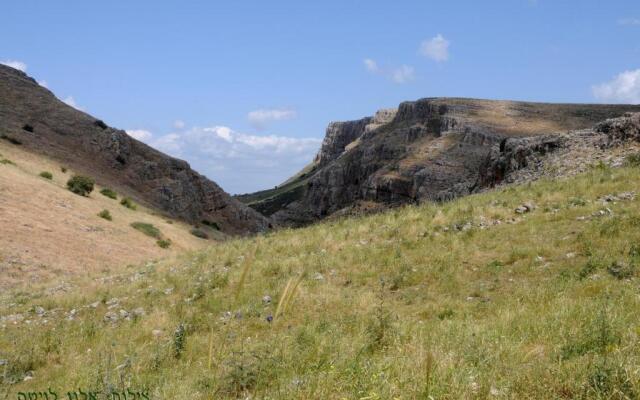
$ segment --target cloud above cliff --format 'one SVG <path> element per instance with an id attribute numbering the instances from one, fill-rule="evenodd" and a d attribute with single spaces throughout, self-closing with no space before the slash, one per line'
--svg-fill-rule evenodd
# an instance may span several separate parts
<path id="1" fill-rule="evenodd" d="M 298 115 L 295 110 L 283 108 L 278 109 L 260 109 L 252 111 L 247 114 L 247 117 L 250 123 L 257 129 L 265 129 L 271 122 L 278 121 L 289 120 L 294 118 Z"/>
<path id="2" fill-rule="evenodd" d="M 630 70 L 620 73 L 611 80 L 607 82 L 592 86 L 592 92 L 595 98 L 601 101 L 619 103 L 631 103 L 636 104 L 640 103 L 640 69 Z"/>
<path id="3" fill-rule="evenodd" d="M 449 51 L 450 41 L 446 40 L 440 33 L 434 37 L 430 39 L 423 41 L 420 46 L 419 52 L 424 56 L 433 60 L 437 62 L 446 62 L 449 58 Z"/>
<path id="4" fill-rule="evenodd" d="M 397 67 L 380 67 L 376 61 L 370 58 L 364 58 L 363 63 L 366 70 L 371 74 L 383 76 L 395 83 L 402 84 L 409 82 L 415 79 L 415 70 L 412 66 L 406 65 L 401 65 Z"/>
<path id="5" fill-rule="evenodd" d="M 5 61 L 0 61 L 0 65 L 1 64 L 14 68 L 23 72 L 26 72 L 27 68 L 27 64 L 21 61 L 15 60 L 3 60 Z"/>
<path id="6" fill-rule="evenodd" d="M 158 136 L 144 129 L 127 130 L 128 134 L 172 156 L 188 160 L 193 168 L 218 183 L 225 190 L 231 193 L 244 193 L 269 188 L 281 183 L 311 161 L 320 147 L 321 140 L 314 138 L 298 138 L 271 134 L 265 135 L 255 135 L 239 132 L 227 126 L 214 125 L 206 127 L 193 127 Z"/>

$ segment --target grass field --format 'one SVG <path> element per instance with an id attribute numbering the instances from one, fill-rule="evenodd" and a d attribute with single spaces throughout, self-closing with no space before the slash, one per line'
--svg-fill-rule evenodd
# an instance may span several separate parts
<path id="1" fill-rule="evenodd" d="M 639 188 L 640 168 L 609 169 L 603 166 L 568 180 L 546 181 L 479 194 L 445 204 L 403 208 L 368 217 L 330 221 L 299 230 L 284 230 L 255 238 L 232 240 L 161 262 L 143 264 L 116 276 L 79 277 L 67 292 L 21 291 L 2 298 L 0 330 L 0 398 L 16 398 L 17 393 L 53 389 L 61 393 L 76 390 L 103 392 L 141 390 L 154 399 L 463 399 L 505 398 L 516 399 L 636 399 L 640 394 L 640 303 L 637 268 L 640 257 L 640 201 L 627 193 Z M 536 207 L 528 213 L 516 214 L 513 209 L 529 201 Z M 608 203 L 599 199 L 605 195 L 617 195 Z"/>

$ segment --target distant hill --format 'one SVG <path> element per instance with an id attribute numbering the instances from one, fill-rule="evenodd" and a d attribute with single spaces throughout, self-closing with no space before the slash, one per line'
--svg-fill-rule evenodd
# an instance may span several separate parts
<path id="1" fill-rule="evenodd" d="M 448 200 L 482 190 L 510 180 L 515 170 L 545 163 L 539 158 L 552 153 L 557 154 L 588 155 L 591 161 L 599 151 L 599 133 L 591 130 L 586 141 L 592 145 L 581 148 L 580 130 L 587 129 L 604 120 L 640 110 L 639 105 L 556 104 L 452 98 L 427 98 L 412 102 L 404 102 L 396 109 L 381 110 L 373 116 L 354 121 L 334 122 L 329 125 L 321 150 L 310 165 L 277 188 L 236 197 L 281 225 L 302 225 L 336 214 L 367 212 L 404 204 Z M 540 174 L 531 173 L 531 180 Z"/>
<path id="2" fill-rule="evenodd" d="M 257 212 L 234 199 L 226 193 L 215 183 L 191 169 L 187 162 L 166 155 L 130 137 L 122 130 L 112 128 L 102 121 L 67 105 L 23 72 L 0 64 L 0 135 L 7 140 L 22 144 L 20 148 L 46 156 L 78 172 L 95 178 L 99 184 L 111 187 L 145 205 L 160 211 L 168 216 L 194 224 L 213 226 L 228 234 L 248 234 L 264 231 L 269 228 L 269 221 Z"/>

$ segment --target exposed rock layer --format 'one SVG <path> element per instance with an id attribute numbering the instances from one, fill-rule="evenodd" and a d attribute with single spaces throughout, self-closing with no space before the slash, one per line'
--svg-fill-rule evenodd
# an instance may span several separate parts
<path id="1" fill-rule="evenodd" d="M 130 137 L 123 131 L 112 128 L 93 117 L 61 102 L 48 90 L 22 72 L 0 64 L 0 134 L 21 142 L 24 147 L 57 160 L 63 165 L 92 176 L 101 184 L 111 186 L 145 204 L 163 211 L 172 216 L 194 223 L 210 222 L 216 224 L 224 232 L 234 234 L 254 233 L 268 229 L 269 221 L 254 210 L 242 204 L 223 191 L 218 185 L 191 169 L 187 162 L 168 156 Z"/>

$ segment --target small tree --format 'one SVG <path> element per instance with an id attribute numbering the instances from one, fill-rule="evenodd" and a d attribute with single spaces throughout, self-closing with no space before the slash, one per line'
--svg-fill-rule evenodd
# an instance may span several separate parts
<path id="1" fill-rule="evenodd" d="M 68 189 L 72 192 L 82 196 L 88 196 L 93 190 L 95 181 L 91 178 L 86 176 L 75 175 L 67 181 L 67 185 Z"/>

